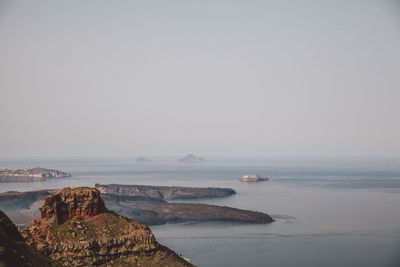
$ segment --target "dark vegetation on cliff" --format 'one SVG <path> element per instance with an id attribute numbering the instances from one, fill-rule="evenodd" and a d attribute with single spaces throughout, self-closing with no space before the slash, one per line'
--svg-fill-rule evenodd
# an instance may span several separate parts
<path id="1" fill-rule="evenodd" d="M 171 250 L 159 244 L 155 239 L 148 226 L 128 219 L 108 210 L 100 196 L 100 192 L 93 188 L 81 187 L 79 188 L 66 188 L 46 197 L 44 204 L 40 212 L 40 219 L 31 223 L 28 227 L 21 231 L 22 235 L 27 243 L 65 266 L 174 266 L 178 267 L 185 266 L 193 266 Z"/>
<path id="2" fill-rule="evenodd" d="M 61 265 L 47 257 L 33 248 L 28 246 L 23 240 L 23 239 L 16 227 L 8 217 L 0 210 L 0 267 L 33 267 L 40 266 L 44 267 L 57 266 L 61 266 Z"/>

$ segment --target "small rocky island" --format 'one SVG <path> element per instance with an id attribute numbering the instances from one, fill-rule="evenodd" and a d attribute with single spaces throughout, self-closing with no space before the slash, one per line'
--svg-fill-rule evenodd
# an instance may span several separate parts
<path id="1" fill-rule="evenodd" d="M 0 182 L 24 182 L 43 181 L 49 178 L 58 178 L 71 177 L 71 174 L 64 172 L 59 170 L 36 167 L 36 168 L 23 169 L 19 169 L 13 170 L 4 168 L 0 169 Z"/>
<path id="2" fill-rule="evenodd" d="M 266 176 L 262 176 L 257 174 L 249 174 L 251 175 L 246 175 L 242 176 L 242 179 L 241 177 L 240 181 L 245 182 L 254 182 L 267 181 L 269 180 Z"/>
<path id="3" fill-rule="evenodd" d="M 183 158 L 182 158 L 177 161 L 184 163 L 198 163 L 205 162 L 205 159 L 201 157 L 196 156 L 192 154 L 189 154 Z"/>

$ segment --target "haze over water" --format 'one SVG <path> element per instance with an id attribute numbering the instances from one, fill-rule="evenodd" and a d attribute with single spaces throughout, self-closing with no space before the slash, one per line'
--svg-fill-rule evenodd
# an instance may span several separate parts
<path id="1" fill-rule="evenodd" d="M 72 178 L 52 179 L 44 182 L 28 183 L 3 183 L 0 188 L 1 192 L 13 190 L 22 191 L 73 186 L 92 186 L 96 183 L 108 184 L 112 183 L 131 184 L 232 187 L 238 194 L 227 198 L 198 200 L 193 201 L 260 211 L 270 214 L 276 221 L 268 225 L 225 222 L 192 222 L 152 226 L 152 230 L 160 242 L 189 258 L 199 266 L 380 266 L 398 266 L 400 262 L 400 214 L 397 209 L 400 205 L 400 168 L 399 159 L 373 159 L 369 158 L 340 160 L 340 158 L 316 159 L 248 159 L 216 158 L 202 164 L 185 164 L 168 161 L 171 157 L 158 162 L 139 164 L 133 162 L 132 158 L 120 157 L 121 158 L 49 159 L 23 159 L 8 161 L 0 161 L 0 165 L 9 167 L 34 166 L 58 167 L 73 174 Z M 252 172 L 270 176 L 271 181 L 253 184 L 238 182 L 242 175 Z"/>
<path id="2" fill-rule="evenodd" d="M 398 1 L 364 0 L 314 1 L 310 0 L 234 1 L 108 1 L 98 0 L 78 1 L 20 0 L 12 1 L 0 0 L 0 155 L 77 155 L 144 154 L 159 155 L 196 153 L 234 156 L 359 154 L 364 155 L 400 155 L 400 112 L 398 102 L 400 95 L 400 6 Z"/>
<path id="3" fill-rule="evenodd" d="M 277 221 L 267 225 L 240 224 L 225 222 L 183 223 L 151 227 L 160 242 L 188 257 L 199 266 L 400 266 L 400 104 L 400 3 L 395 0 L 350 0 L 192 1 L 180 0 L 158 1 L 104 1 L 0 0 L 0 167 L 13 168 L 41 167 L 59 169 L 72 173 L 73 177 L 34 183 L 1 183 L 0 191 L 24 191 L 73 186 L 93 186 L 97 183 L 232 187 L 237 191 L 236 195 L 221 199 L 207 199 L 202 202 L 261 211 L 270 214 Z M 189 153 L 204 156 L 208 161 L 203 164 L 186 165 L 170 162 Z M 251 172 L 271 177 L 269 182 L 253 184 L 239 183 L 238 178 Z M 147 164 L 134 163 L 135 156 L 150 156 L 155 162 Z"/>

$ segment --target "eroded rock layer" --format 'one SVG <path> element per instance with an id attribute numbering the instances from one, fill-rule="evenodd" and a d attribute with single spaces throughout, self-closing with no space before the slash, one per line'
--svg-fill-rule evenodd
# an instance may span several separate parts
<path id="1" fill-rule="evenodd" d="M 60 224 L 72 218 L 79 217 L 85 218 L 97 215 L 106 211 L 106 209 L 103 201 L 100 197 L 100 192 L 96 190 L 83 188 L 68 188 L 57 192 L 57 193 L 46 197 L 45 202 L 41 209 L 40 218 L 40 222 L 44 222 L 48 223 L 47 220 L 54 220 Z"/>

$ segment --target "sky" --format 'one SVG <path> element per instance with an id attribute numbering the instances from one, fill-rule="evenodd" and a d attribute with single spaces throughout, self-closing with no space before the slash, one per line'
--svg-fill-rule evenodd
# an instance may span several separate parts
<path id="1" fill-rule="evenodd" d="M 100 1 L 12 1 L 0 0 L 0 155 L 39 155 L 120 154 L 151 155 L 189 153 L 201 155 L 228 155 L 323 154 L 400 155 L 400 2 L 392 0 L 248 1 Z"/>

